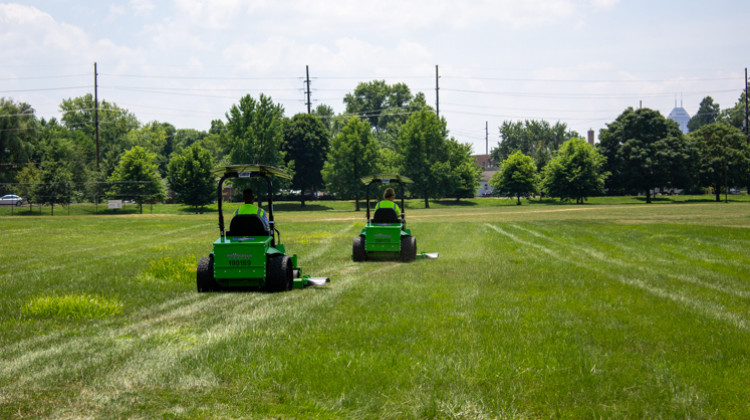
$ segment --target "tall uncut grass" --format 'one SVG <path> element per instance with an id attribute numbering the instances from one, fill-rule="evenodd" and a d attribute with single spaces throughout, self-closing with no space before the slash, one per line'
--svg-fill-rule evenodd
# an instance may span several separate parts
<path id="1" fill-rule="evenodd" d="M 385 261 L 353 263 L 350 244 L 364 224 L 364 213 L 341 207 L 297 211 L 293 205 L 280 206 L 276 219 L 288 251 L 298 254 L 303 273 L 331 277 L 329 286 L 281 293 L 242 292 L 198 294 L 195 290 L 195 266 L 217 237 L 216 213 L 186 213 L 91 217 L 9 217 L 0 219 L 0 418 L 513 418 L 750 418 L 750 252 L 750 203 L 681 203 L 646 205 L 619 203 L 513 206 L 499 199 L 456 204 L 440 201 L 431 209 L 407 208 L 407 220 L 421 251 L 440 252 L 440 259 L 403 263 Z"/>

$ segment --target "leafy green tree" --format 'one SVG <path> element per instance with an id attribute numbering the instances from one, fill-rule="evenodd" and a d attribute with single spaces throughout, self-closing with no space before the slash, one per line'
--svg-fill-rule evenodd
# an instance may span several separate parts
<path id="1" fill-rule="evenodd" d="M 471 198 L 475 197 L 481 178 L 482 170 L 471 155 L 472 151 L 472 146 L 467 143 L 460 143 L 453 138 L 446 139 L 446 147 L 448 154 L 448 158 L 443 169 L 444 176 L 441 183 L 441 187 L 440 195 L 444 197 L 454 197 L 458 201 L 462 198 Z"/>
<path id="2" fill-rule="evenodd" d="M 601 193 L 604 187 L 604 182 L 608 174 L 602 170 L 606 159 L 599 154 L 595 148 L 584 140 L 574 138 L 563 143 L 556 156 L 548 163 L 543 172 L 543 188 L 548 195 L 560 198 L 564 200 L 575 199 L 577 204 L 582 204 L 589 196 Z"/>
<path id="3" fill-rule="evenodd" d="M 527 120 L 523 122 L 504 121 L 499 128 L 501 140 L 496 148 L 491 151 L 491 156 L 494 161 L 501 162 L 514 152 L 519 150 L 528 156 L 535 156 L 545 150 L 550 153 L 555 151 L 568 139 L 581 137 L 574 131 L 570 131 L 565 123 L 558 122 L 551 126 L 547 121 Z"/>
<path id="4" fill-rule="evenodd" d="M 711 187 L 715 193 L 716 201 L 720 201 L 721 192 L 725 190 L 725 185 L 732 186 L 746 185 L 750 180 L 750 150 L 745 137 L 739 129 L 723 123 L 710 123 L 690 133 L 689 137 L 697 146 L 699 157 L 699 164 L 698 169 L 700 186 Z"/>
<path id="5" fill-rule="evenodd" d="M 741 130 L 747 135 L 746 126 L 746 107 L 745 109 L 746 101 L 746 97 L 744 89 L 734 106 L 730 108 L 723 110 L 719 118 L 721 121 Z M 748 83 L 748 88 L 750 88 L 750 83 Z"/>
<path id="6" fill-rule="evenodd" d="M 18 195 L 26 199 L 29 205 L 29 210 L 32 211 L 32 204 L 35 203 L 40 202 L 36 195 L 37 187 L 36 185 L 39 180 L 39 170 L 36 164 L 31 162 L 23 166 L 24 167 L 17 173 L 17 182 L 18 184 L 13 192 Z"/>
<path id="7" fill-rule="evenodd" d="M 167 166 L 173 145 L 175 128 L 170 124 L 153 121 L 137 129 L 133 129 L 126 134 L 124 141 L 126 149 L 130 149 L 135 146 L 141 146 L 157 156 L 157 161 L 160 173 L 166 173 Z"/>
<path id="8" fill-rule="evenodd" d="M 173 156 L 168 165 L 168 183 L 171 190 L 175 193 L 177 201 L 185 204 L 194 206 L 196 213 L 199 206 L 203 206 L 212 202 L 216 193 L 216 186 L 215 177 L 211 172 L 213 165 L 213 160 L 210 153 L 196 143 Z"/>
<path id="9" fill-rule="evenodd" d="M 238 104 L 232 106 L 226 116 L 227 121 L 222 132 L 223 140 L 229 151 L 230 162 L 234 164 L 263 164 L 285 169 L 290 172 L 290 168 L 284 166 L 285 153 L 282 149 L 283 137 L 283 106 L 274 103 L 270 97 L 261 94 L 257 101 L 249 95 L 242 97 Z M 262 196 L 257 191 L 265 191 L 267 187 L 265 183 L 249 180 L 237 180 L 233 182 L 239 191 L 247 185 L 252 185 L 258 197 Z M 273 185 L 278 188 L 281 183 L 277 183 Z"/>
<path id="10" fill-rule="evenodd" d="M 270 97 L 261 94 L 258 101 L 248 95 L 242 97 L 238 104 L 232 106 L 226 116 L 227 120 L 224 133 L 230 146 L 230 156 L 233 163 L 263 164 L 278 167 L 282 166 L 284 155 L 281 149 L 283 138 L 283 107 L 273 103 Z"/>
<path id="11" fill-rule="evenodd" d="M 651 202 L 651 191 L 655 188 L 680 188 L 690 185 L 693 149 L 685 139 L 677 123 L 664 117 L 657 111 L 646 108 L 635 110 L 628 107 L 616 120 L 600 131 L 599 152 L 606 158 L 605 171 L 612 173 L 605 184 L 611 193 L 636 192 L 645 191 L 647 204 Z"/>
<path id="12" fill-rule="evenodd" d="M 312 110 L 312 115 L 318 117 L 325 126 L 329 133 L 333 133 L 335 113 L 332 107 L 328 105 L 324 104 L 319 104 L 316 108 Z"/>
<path id="13" fill-rule="evenodd" d="M 719 119 L 721 110 L 719 104 L 715 104 L 710 96 L 707 96 L 701 101 L 698 112 L 690 119 L 687 125 L 689 131 L 691 132 L 696 130 L 705 125 L 715 122 Z"/>
<path id="14" fill-rule="evenodd" d="M 355 211 L 360 211 L 359 201 L 364 192 L 364 186 L 360 183 L 360 178 L 377 172 L 380 168 L 379 163 L 380 148 L 377 141 L 372 134 L 369 123 L 353 116 L 346 125 L 342 128 L 341 132 L 332 139 L 331 147 L 322 171 L 322 175 L 328 191 L 343 199 L 355 198 Z"/>
<path id="15" fill-rule="evenodd" d="M 0 98 L 0 182 L 7 183 L 15 181 L 16 172 L 34 157 L 39 128 L 39 124 L 30 105 L 22 102 L 16 103 L 9 99 Z"/>
<path id="16" fill-rule="evenodd" d="M 157 155 L 140 146 L 136 146 L 123 154 L 118 165 L 108 180 L 112 185 L 109 193 L 116 198 L 134 200 L 142 213 L 142 203 L 163 199 L 165 194 L 156 162 Z"/>
<path id="17" fill-rule="evenodd" d="M 402 173 L 414 181 L 414 185 L 409 188 L 416 192 L 424 198 L 425 208 L 429 208 L 429 198 L 435 198 L 440 196 L 441 191 L 440 186 L 446 173 L 446 166 L 442 163 L 447 161 L 449 157 L 446 145 L 447 139 L 447 130 L 445 120 L 440 118 L 426 106 L 419 111 L 411 115 L 400 129 L 398 149 L 402 157 Z"/>
<path id="18" fill-rule="evenodd" d="M 177 129 L 174 136 L 173 152 L 179 152 L 197 142 L 203 139 L 208 136 L 208 132 L 192 129 Z"/>
<path id="19" fill-rule="evenodd" d="M 140 124 L 134 115 L 125 109 L 119 108 L 116 104 L 101 100 L 98 109 L 100 148 L 100 158 L 109 153 L 117 158 L 128 148 L 125 136 L 131 131 L 139 128 Z M 94 98 L 90 93 L 81 97 L 71 98 L 62 101 L 59 107 L 62 117 L 61 121 L 65 127 L 73 131 L 79 131 L 84 134 L 90 144 L 95 148 L 95 139 L 96 123 Z"/>
<path id="20" fill-rule="evenodd" d="M 95 151 L 93 147 L 93 143 L 89 144 L 86 137 L 82 133 L 70 130 L 59 124 L 57 120 L 53 118 L 46 121 L 43 118 L 40 122 L 40 135 L 38 146 L 42 162 L 59 162 L 70 173 L 72 185 L 69 192 L 71 200 L 76 201 L 82 197 L 88 177 L 87 169 L 90 165 L 90 158 L 95 156 Z"/>
<path id="21" fill-rule="evenodd" d="M 72 177 L 70 172 L 67 167 L 63 162 L 55 161 L 44 161 L 41 165 L 37 178 L 38 184 L 35 184 L 34 195 L 38 203 L 43 204 L 47 204 L 51 206 L 51 214 L 54 215 L 54 204 L 64 204 L 70 202 L 70 193 Z"/>
<path id="22" fill-rule="evenodd" d="M 308 114 L 298 114 L 289 119 L 285 120 L 283 149 L 286 154 L 287 165 L 293 165 L 295 172 L 292 182 L 292 187 L 301 191 L 301 205 L 305 207 L 305 191 L 312 193 L 323 185 L 323 181 L 321 173 L 329 148 L 329 133 L 322 121 L 318 117 Z"/>
<path id="23" fill-rule="evenodd" d="M 399 126 L 408 118 L 411 112 L 420 110 L 424 105 L 424 95 L 413 97 L 407 85 L 400 83 L 389 85 L 383 80 L 361 83 L 356 87 L 353 93 L 345 94 L 346 114 L 355 114 L 368 121 L 377 132 L 385 130 L 390 122 Z"/>
<path id="24" fill-rule="evenodd" d="M 536 191 L 537 179 L 536 167 L 532 158 L 524 154 L 518 150 L 502 162 L 500 170 L 494 173 L 489 182 L 493 188 L 494 194 L 501 195 L 516 196 L 517 200 L 517 205 L 521 205 L 520 197 L 527 197 L 531 195 Z"/>

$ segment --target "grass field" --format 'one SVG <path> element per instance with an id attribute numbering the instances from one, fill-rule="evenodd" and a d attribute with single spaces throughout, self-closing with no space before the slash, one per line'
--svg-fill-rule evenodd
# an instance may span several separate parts
<path id="1" fill-rule="evenodd" d="M 145 214 L 87 215 L 79 208 L 68 216 L 56 207 L 54 217 L 0 217 L 0 418 L 513 418 L 750 418 L 750 204 L 742 199 L 725 205 L 698 198 L 643 205 L 634 199 L 600 199 L 583 206 L 538 203 L 518 207 L 501 200 L 478 200 L 456 205 L 443 201 L 423 210 L 415 200 L 406 215 L 420 251 L 441 252 L 438 260 L 352 263 L 351 242 L 364 223 L 364 214 L 351 211 L 351 203 L 316 203 L 299 212 L 294 204 L 278 204 L 276 218 L 288 251 L 298 254 L 304 273 L 332 278 L 328 287 L 273 294 L 255 292 L 197 294 L 194 268 L 218 234 L 215 210 L 196 215 L 174 205 Z"/>

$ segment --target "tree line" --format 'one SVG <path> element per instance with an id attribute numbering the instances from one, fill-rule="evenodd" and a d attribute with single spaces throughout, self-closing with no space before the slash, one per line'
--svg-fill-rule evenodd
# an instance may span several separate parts
<path id="1" fill-rule="evenodd" d="M 318 193 L 323 192 L 338 199 L 354 199 L 357 211 L 365 190 L 358 178 L 377 172 L 396 172 L 411 177 L 416 183 L 408 189 L 408 196 L 423 198 L 428 208 L 430 199 L 474 197 L 482 171 L 471 157 L 471 147 L 449 136 L 445 119 L 439 118 L 427 104 L 423 93 L 413 95 L 406 84 L 387 85 L 383 80 L 359 84 L 353 92 L 345 96 L 346 111 L 336 116 L 330 106 L 320 105 L 311 113 L 286 117 L 282 106 L 263 94 L 258 97 L 244 96 L 226 112 L 223 119 L 213 120 L 208 131 L 175 128 L 171 123 L 155 121 L 143 124 L 129 111 L 105 100 L 96 104 L 91 94 L 63 100 L 60 105 L 61 119 L 38 119 L 29 103 L 0 98 L 0 182 L 4 187 L 2 193 L 17 193 L 33 203 L 52 205 L 73 202 L 97 202 L 109 198 L 132 200 L 139 204 L 170 199 L 196 207 L 208 204 L 215 200 L 216 179 L 209 173 L 211 167 L 241 163 L 265 164 L 281 168 L 292 174 L 292 181 L 276 183 L 277 190 L 294 191 L 302 204 Z M 265 185 L 237 179 L 234 186 L 237 191 L 249 185 L 264 192 Z"/>
<path id="2" fill-rule="evenodd" d="M 745 92 L 742 92 L 736 104 L 725 111 L 709 97 L 702 99 L 698 113 L 689 120 L 687 135 L 681 131 L 677 122 L 667 119 L 657 111 L 646 108 L 637 109 L 629 108 L 599 132 L 600 143 L 591 146 L 575 132 L 567 130 L 567 125 L 559 122 L 553 125 L 543 121 L 505 122 L 499 127 L 501 140 L 492 152 L 492 158 L 500 163 L 500 169 L 489 182 L 496 195 L 516 196 L 517 204 L 521 204 L 520 198 L 538 194 L 582 203 L 590 196 L 606 194 L 615 195 L 645 195 L 647 204 L 651 202 L 655 191 L 683 191 L 696 192 L 708 189 L 715 195 L 717 202 L 728 188 L 747 187 L 750 183 L 750 146 L 745 124 Z"/>

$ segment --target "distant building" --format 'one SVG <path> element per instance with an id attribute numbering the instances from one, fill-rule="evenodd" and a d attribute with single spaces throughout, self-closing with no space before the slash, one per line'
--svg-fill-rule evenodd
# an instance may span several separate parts
<path id="1" fill-rule="evenodd" d="M 588 143 L 593 146 L 594 146 L 595 142 L 595 133 L 593 129 L 589 129 L 587 135 L 588 133 Z"/>
<path id="2" fill-rule="evenodd" d="M 493 174 L 499 170 L 494 161 L 492 161 L 491 156 L 486 154 L 482 155 L 476 155 L 472 156 L 476 162 L 483 170 L 478 190 L 476 195 L 480 197 L 492 195 L 493 188 L 489 185 L 489 181 Z"/>
<path id="3" fill-rule="evenodd" d="M 492 161 L 491 156 L 492 155 L 483 154 L 479 155 L 476 155 L 470 156 L 475 159 L 476 163 L 484 170 L 491 168 L 496 166 L 494 161 Z"/>
<path id="4" fill-rule="evenodd" d="M 682 107 L 682 103 L 678 108 L 675 102 L 675 107 L 668 116 L 668 119 L 672 120 L 678 123 L 680 128 L 683 133 L 688 133 L 688 129 L 687 125 L 691 118 L 687 111 Z"/>

